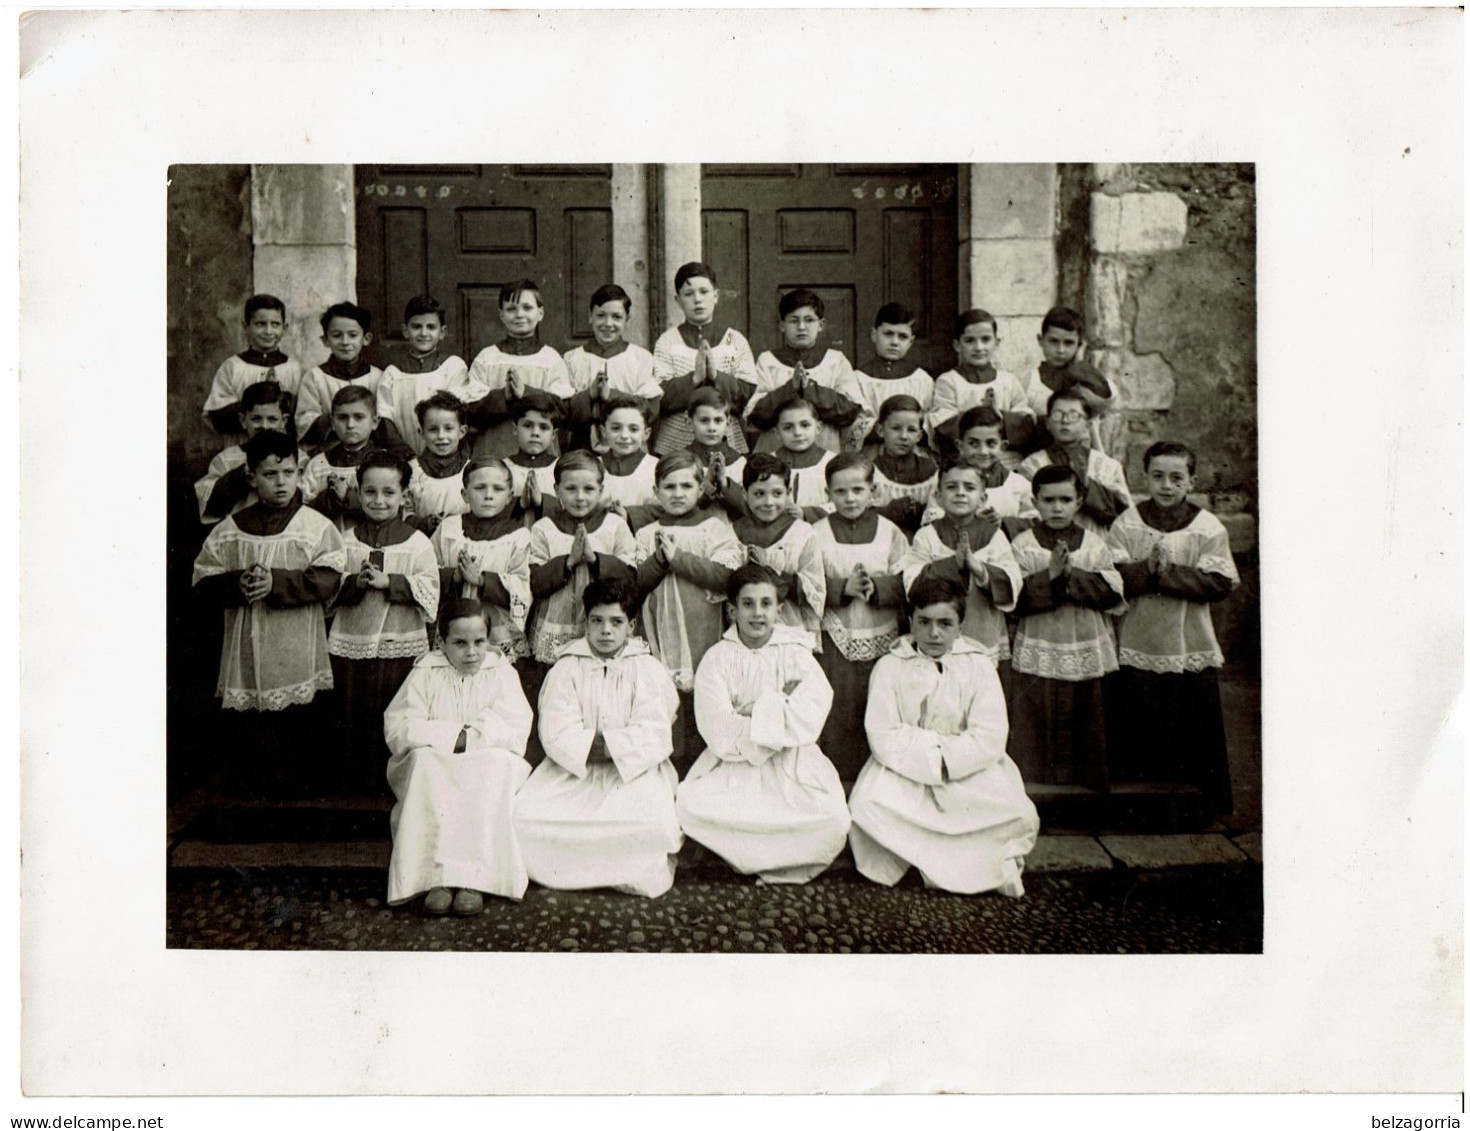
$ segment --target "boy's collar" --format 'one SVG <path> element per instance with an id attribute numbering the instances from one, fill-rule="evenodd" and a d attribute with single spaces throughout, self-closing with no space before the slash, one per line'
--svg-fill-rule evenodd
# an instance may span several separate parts
<path id="1" fill-rule="evenodd" d="M 619 355 L 628 349 L 628 342 L 621 338 L 605 348 L 595 337 L 582 346 L 585 353 L 607 360 Z"/>
<path id="2" fill-rule="evenodd" d="M 738 540 L 744 544 L 767 548 L 779 542 L 795 523 L 802 520 L 788 512 L 783 512 L 775 519 L 769 523 L 763 523 L 752 515 L 742 516 L 733 523 L 733 528 Z"/>
<path id="3" fill-rule="evenodd" d="M 716 315 L 705 326 L 695 326 L 686 320 L 676 327 L 685 345 L 692 349 L 697 349 L 699 340 L 702 335 L 713 349 L 724 337 L 729 326 Z"/>
<path id="4" fill-rule="evenodd" d="M 443 479 L 460 474 L 470 458 L 470 453 L 467 445 L 462 444 L 457 450 L 446 456 L 439 456 L 426 447 L 418 457 L 419 468 L 425 477 L 435 479 Z"/>
<path id="5" fill-rule="evenodd" d="M 624 476 L 631 474 L 641 465 L 648 453 L 639 450 L 624 456 L 618 456 L 610 451 L 600 456 L 605 472 L 613 475 Z"/>
<path id="6" fill-rule="evenodd" d="M 502 353 L 513 356 L 532 356 L 539 352 L 542 348 L 538 327 L 530 336 L 523 338 L 517 338 L 509 335 L 498 344 L 498 348 Z"/>
<path id="7" fill-rule="evenodd" d="M 476 516 L 471 512 L 466 512 L 461 516 L 461 528 L 466 538 L 471 541 L 493 541 L 507 534 L 523 528 L 525 524 L 522 516 L 514 512 L 514 508 L 508 505 L 500 514 L 484 517 Z"/>
<path id="8" fill-rule="evenodd" d="M 606 519 L 609 512 L 605 508 L 598 506 L 587 516 L 583 518 L 575 518 L 563 509 L 559 509 L 546 516 L 558 530 L 566 534 L 574 534 L 578 525 L 584 525 L 589 534 L 598 529 Z"/>
<path id="9" fill-rule="evenodd" d="M 798 470 L 808 469 L 817 466 L 822 460 L 823 456 L 829 454 L 826 450 L 818 444 L 814 443 L 811 447 L 801 452 L 794 452 L 782 446 L 776 448 L 773 453 L 785 464 L 789 467 Z"/>
<path id="10" fill-rule="evenodd" d="M 1050 550 L 1060 542 L 1064 542 L 1069 550 L 1077 550 L 1084 540 L 1084 532 L 1074 518 L 1070 525 L 1061 530 L 1055 530 L 1039 519 L 1029 528 L 1038 543 L 1043 549 Z"/>
<path id="11" fill-rule="evenodd" d="M 825 357 L 827 350 L 825 335 L 821 335 L 813 346 L 803 349 L 797 349 L 782 341 L 772 352 L 774 357 L 784 365 L 794 368 L 799 361 L 806 369 L 815 368 Z"/>
<path id="12" fill-rule="evenodd" d="M 284 363 L 289 360 L 286 354 L 278 349 L 267 351 L 260 351 L 248 348 L 235 356 L 245 363 L 261 367 L 270 368 Z"/>
<path id="13" fill-rule="evenodd" d="M 394 545 L 407 540 L 415 532 L 415 528 L 402 520 L 401 513 L 387 520 L 379 522 L 364 517 L 354 525 L 354 535 L 359 542 L 374 548 L 381 548 L 388 545 Z"/>
<path id="14" fill-rule="evenodd" d="M 376 449 L 376 445 L 370 439 L 357 448 L 349 449 L 339 441 L 335 442 L 325 450 L 323 454 L 328 464 L 334 467 L 355 467 L 361 464 L 368 454 Z"/>
<path id="15" fill-rule="evenodd" d="M 873 460 L 873 466 L 887 478 L 905 485 L 922 482 L 937 473 L 937 465 L 934 460 L 916 451 L 902 457 L 890 455 L 885 449 L 881 449 Z"/>
<path id="16" fill-rule="evenodd" d="M 523 453 L 518 450 L 507 457 L 508 461 L 522 467 L 536 469 L 554 465 L 558 457 L 556 453 L 550 450 L 536 454 Z"/>
<path id="17" fill-rule="evenodd" d="M 342 361 L 333 353 L 319 368 L 328 375 L 341 380 L 348 381 L 354 380 L 366 375 L 371 371 L 372 367 L 363 355 L 359 354 L 355 362 L 350 365 Z"/>
<path id="18" fill-rule="evenodd" d="M 884 380 L 897 380 L 911 375 L 919 368 L 918 364 L 907 356 L 894 361 L 889 361 L 875 356 L 864 368 L 862 372 L 869 376 Z"/>
<path id="19" fill-rule="evenodd" d="M 983 384 L 992 382 L 996 379 L 998 372 L 994 365 L 974 366 L 963 363 L 958 363 L 955 370 L 968 382 L 972 384 Z"/>
<path id="20" fill-rule="evenodd" d="M 1203 509 L 1185 499 L 1173 507 L 1167 508 L 1161 506 L 1150 498 L 1138 504 L 1137 509 L 1141 519 L 1150 527 L 1165 533 L 1176 531 L 1187 527 Z"/>

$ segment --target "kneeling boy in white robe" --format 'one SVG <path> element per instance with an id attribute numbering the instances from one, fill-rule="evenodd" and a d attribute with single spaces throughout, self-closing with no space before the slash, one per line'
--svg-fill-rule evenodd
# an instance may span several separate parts
<path id="1" fill-rule="evenodd" d="M 749 563 L 733 572 L 726 589 L 732 626 L 706 654 L 696 674 L 694 696 L 697 724 L 708 746 L 678 788 L 677 812 L 685 833 L 722 857 L 739 873 L 756 873 L 765 882 L 804 883 L 827 868 L 844 847 L 850 822 L 838 773 L 816 744 L 832 702 L 832 690 L 812 653 L 811 634 L 781 624 L 778 579 L 767 567 Z"/>
<path id="2" fill-rule="evenodd" d="M 967 895 L 992 890 L 1017 898 L 1023 894 L 1021 872 L 1026 854 L 1034 847 L 1039 827 L 1038 813 L 1026 792 L 1018 769 L 1005 752 L 1008 729 L 1005 697 L 993 662 L 978 644 L 960 635 L 966 600 L 964 589 L 948 578 L 922 578 L 909 594 L 912 635 L 900 638 L 873 669 L 865 721 L 872 756 L 859 774 L 851 795 L 851 843 L 858 872 L 877 882 L 893 886 L 913 865 L 928 885 Z"/>
<path id="3" fill-rule="evenodd" d="M 601 579 L 590 582 L 582 596 L 588 622 L 585 635 L 566 644 L 541 687 L 538 712 L 539 735 L 546 755 L 516 798 L 515 827 L 530 879 L 544 886 L 561 890 L 609 886 L 631 894 L 658 897 L 673 885 L 676 856 L 684 840 L 675 812 L 676 773 L 670 762 L 672 723 L 679 702 L 671 675 L 642 639 L 630 638 L 631 620 L 637 609 L 636 589 L 627 580 Z"/>
<path id="4" fill-rule="evenodd" d="M 436 916 L 451 910 L 450 888 L 460 889 L 451 897 L 454 913 L 468 916 L 483 911 L 483 892 L 519 900 L 529 883 L 511 819 L 515 795 L 530 773 L 524 755 L 533 716 L 512 663 L 490 643 L 487 609 L 476 599 L 455 599 L 446 604 L 439 620 L 440 649 L 420 657 L 385 712 L 385 737 L 391 753 L 386 776 L 397 800 L 390 817 L 393 838 L 388 900 L 397 905 L 425 892 L 424 912 Z"/>

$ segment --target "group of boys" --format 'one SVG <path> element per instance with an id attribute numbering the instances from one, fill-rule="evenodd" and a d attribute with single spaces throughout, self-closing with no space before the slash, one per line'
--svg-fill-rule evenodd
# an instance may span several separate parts
<path id="1" fill-rule="evenodd" d="M 203 410 L 216 429 L 244 440 L 218 454 L 197 489 L 201 518 L 213 526 L 195 568 L 196 586 L 227 610 L 219 693 L 226 708 L 242 711 L 233 765 L 252 789 L 301 787 L 281 775 L 321 721 L 297 721 L 328 687 L 343 689 L 333 720 L 340 760 L 318 767 L 318 779 L 382 782 L 382 711 L 432 641 L 428 632 L 445 600 L 472 595 L 486 603 L 494 645 L 526 667 L 537 662 L 525 626 L 546 591 L 533 569 L 635 571 L 636 561 L 590 542 L 587 519 L 561 514 L 557 465 L 564 451 L 597 453 L 598 510 L 617 513 L 633 531 L 660 518 L 656 457 L 686 449 L 698 460 L 700 507 L 729 520 L 754 563 L 795 524 L 806 526 L 825 591 L 816 605 L 796 568 L 777 570 L 783 593 L 836 695 L 821 745 L 848 753 L 838 767 L 847 788 L 869 755 L 862 722 L 876 662 L 902 642 L 906 596 L 921 579 L 955 582 L 968 597 L 964 634 L 997 668 L 1009 702 L 1011 751 L 1027 780 L 1106 785 L 1128 777 L 1196 782 L 1215 811 L 1231 809 L 1216 673 L 1222 661 L 1208 611 L 1238 580 L 1223 527 L 1191 500 L 1196 457 L 1180 444 L 1156 444 L 1143 459 L 1148 498 L 1135 506 L 1122 467 L 1100 449 L 1096 419 L 1116 400 L 1112 385 L 1081 358 L 1082 318 L 1062 307 L 1046 315 L 1039 338 L 1044 360 L 1023 380 L 996 368 L 997 320 L 978 310 L 956 320 L 956 365 L 935 378 L 909 359 L 916 316 L 898 303 L 880 308 L 870 336 L 876 356 L 860 370 L 826 340 L 823 301 L 810 290 L 792 290 L 779 301 L 780 346 L 755 357 L 742 333 L 719 320 L 715 271 L 691 262 L 673 280 L 684 322 L 662 333 L 651 352 L 623 338 L 631 300 L 612 283 L 590 297 L 592 340 L 563 354 L 540 340 L 543 297 L 530 279 L 507 284 L 498 297 L 505 338 L 466 364 L 446 346 L 447 316 L 431 297 L 407 304 L 401 345 L 381 371 L 364 357 L 373 340 L 369 311 L 339 302 L 320 319 L 328 360 L 307 370 L 280 352 L 286 313 L 278 299 L 257 294 L 245 306 L 246 349 L 219 367 Z M 527 565 L 535 520 L 557 520 L 571 550 Z M 527 686 L 533 703 L 551 654 Z"/>

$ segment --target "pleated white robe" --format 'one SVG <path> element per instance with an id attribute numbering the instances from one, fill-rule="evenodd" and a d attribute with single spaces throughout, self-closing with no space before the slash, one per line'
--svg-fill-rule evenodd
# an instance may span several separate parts
<path id="1" fill-rule="evenodd" d="M 673 884 L 676 855 L 685 841 L 674 808 L 677 775 L 670 763 L 672 724 L 679 700 L 669 673 L 641 639 L 631 638 L 619 655 L 608 661 L 596 655 L 584 637 L 570 642 L 543 682 L 538 709 L 539 736 L 546 754 L 517 796 L 514 820 L 529 878 L 546 887 L 565 890 L 604 887 L 653 898 L 666 893 Z M 590 748 L 600 733 L 610 759 L 589 762 Z"/>
<path id="2" fill-rule="evenodd" d="M 844 848 L 850 820 L 836 769 L 816 745 L 832 701 L 832 690 L 812 653 L 809 633 L 777 624 L 767 645 L 753 650 L 742 643 L 734 626 L 707 652 L 695 677 L 696 724 L 708 745 L 677 790 L 677 815 L 686 834 L 721 856 L 738 872 L 758 875 L 767 882 L 804 883 L 823 871 Z M 800 681 L 788 696 L 782 689 L 791 681 Z"/>
<path id="3" fill-rule="evenodd" d="M 1039 829 L 1038 813 L 1026 793 L 1018 768 L 1005 753 L 1008 729 L 1005 697 L 993 663 L 974 642 L 960 636 L 950 653 L 937 662 L 916 649 L 912 636 L 905 636 L 874 666 L 865 721 L 872 755 L 860 773 L 851 794 L 851 842 L 858 872 L 876 882 L 893 886 L 911 867 L 917 867 L 927 885 L 966 895 L 997 889 L 1006 895 L 1021 896 L 1023 860 L 1034 846 Z"/>
<path id="4" fill-rule="evenodd" d="M 514 668 L 499 651 L 490 651 L 478 673 L 462 676 L 439 650 L 421 656 L 385 712 L 385 738 L 392 755 L 387 766 L 388 781 L 397 800 L 390 817 L 393 840 L 389 877 L 389 904 L 400 904 L 435 887 L 465 888 L 518 900 L 523 896 L 528 880 L 512 821 L 515 794 L 530 774 L 524 755 L 533 717 Z M 461 729 L 469 726 L 465 751 L 453 752 Z"/>

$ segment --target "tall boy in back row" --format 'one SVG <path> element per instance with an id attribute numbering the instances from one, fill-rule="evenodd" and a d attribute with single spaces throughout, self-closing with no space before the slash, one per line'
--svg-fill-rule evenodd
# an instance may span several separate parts
<path id="1" fill-rule="evenodd" d="M 773 434 L 783 407 L 794 400 L 805 400 L 814 409 L 819 425 L 816 444 L 830 453 L 842 450 L 842 434 L 857 420 L 861 407 L 861 392 L 847 356 L 827 345 L 824 302 L 816 293 L 802 287 L 783 296 L 778 305 L 782 343 L 775 350 L 763 352 L 756 362 L 757 386 L 744 411 L 749 424 L 762 433 L 754 446 L 757 451 L 773 451 L 780 442 Z"/>

